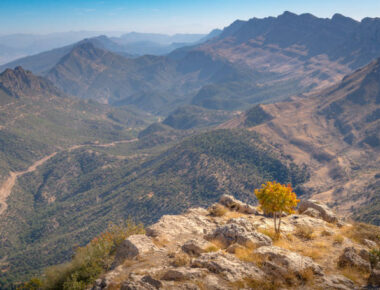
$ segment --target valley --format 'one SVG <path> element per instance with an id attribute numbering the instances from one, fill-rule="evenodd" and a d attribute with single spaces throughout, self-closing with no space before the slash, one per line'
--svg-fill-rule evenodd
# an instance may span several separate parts
<path id="1" fill-rule="evenodd" d="M 295 192 L 302 200 L 315 199 L 324 202 L 340 215 L 345 216 L 344 222 L 356 220 L 380 226 L 380 55 L 380 18 L 365 18 L 359 21 L 337 14 L 330 18 L 319 18 L 312 15 L 285 12 L 278 16 L 236 21 L 221 30 L 216 30 L 207 35 L 195 34 L 170 36 L 132 33 L 117 37 L 98 36 L 22 58 L 0 66 L 0 235 L 0 288 L 12 287 L 42 273 L 45 267 L 68 262 L 77 248 L 84 246 L 107 229 L 108 225 L 131 218 L 148 226 L 158 222 L 163 215 L 181 215 L 190 207 L 208 207 L 225 195 L 231 195 L 244 202 L 256 205 L 258 201 L 252 192 L 266 182 L 273 180 L 283 184 L 291 184 Z M 147 38 L 156 40 L 155 44 L 145 43 Z"/>

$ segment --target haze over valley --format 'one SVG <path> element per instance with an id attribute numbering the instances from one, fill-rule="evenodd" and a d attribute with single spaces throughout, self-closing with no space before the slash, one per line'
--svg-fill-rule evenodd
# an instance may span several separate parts
<path id="1" fill-rule="evenodd" d="M 188 272 L 179 278 L 167 278 L 163 272 L 172 267 L 172 263 L 151 274 L 157 289 L 312 289 L 319 283 L 328 289 L 358 289 L 370 285 L 379 285 L 374 275 L 379 271 L 373 264 L 358 276 L 349 276 L 347 268 L 327 268 L 328 249 L 343 253 L 347 247 L 368 251 L 368 261 L 379 247 L 380 204 L 380 18 L 372 15 L 360 19 L 333 12 L 331 17 L 285 11 L 277 16 L 256 17 L 254 11 L 248 20 L 236 20 L 226 25 L 192 32 L 123 32 L 119 26 L 95 26 L 91 19 L 79 32 L 21 33 L 11 30 L 0 37 L 0 288 L 18 289 L 75 289 L 117 289 L 151 289 L 153 281 L 139 280 L 148 268 L 157 269 L 160 265 L 141 259 L 128 259 L 115 268 L 121 249 L 114 247 L 93 274 L 71 274 L 80 251 L 100 239 L 111 223 L 117 224 L 129 218 L 148 227 L 146 233 L 154 243 L 154 256 L 166 266 L 163 252 L 191 255 L 188 261 L 174 267 L 179 271 L 191 271 L 199 281 L 195 288 L 187 288 Z M 295 272 L 294 281 L 279 285 L 261 262 L 236 254 L 240 252 L 216 242 L 221 237 L 205 238 L 197 230 L 210 231 L 235 222 L 249 231 L 250 227 L 236 219 L 249 220 L 258 235 L 268 235 L 272 245 L 306 256 L 323 267 L 311 273 L 316 284 L 309 284 L 304 272 Z M 229 195 L 251 206 L 259 205 L 254 191 L 269 181 L 290 184 L 301 202 L 311 200 L 324 206 L 315 206 L 313 215 L 298 207 L 297 218 L 301 224 L 294 223 L 293 215 L 286 216 L 284 233 L 295 236 L 293 248 L 269 235 L 271 216 L 259 210 L 243 211 L 223 201 Z M 275 288 L 260 288 L 251 274 L 212 269 L 196 259 L 206 254 L 185 251 L 180 242 L 191 233 L 194 225 L 194 239 L 214 243 L 225 259 L 238 259 L 233 269 L 240 269 L 242 262 L 257 264 Z M 324 241 L 326 253 L 318 257 L 294 247 L 297 242 L 317 250 Z M 297 228 L 303 223 L 316 228 L 313 238 L 300 237 Z M 368 227 L 366 243 L 353 237 L 355 232 Z M 336 213 L 333 223 L 321 210 L 329 207 Z M 168 232 L 174 219 L 185 233 Z M 214 212 L 219 199 L 225 210 L 220 216 Z M 208 212 L 198 209 L 199 218 L 194 217 L 190 208 L 210 208 Z M 262 244 L 251 247 L 241 244 L 251 251 L 260 251 Z M 61 273 L 63 278 L 50 278 L 53 271 Z M 224 287 L 214 288 L 210 277 Z M 46 268 L 68 262 L 49 272 Z M 192 268 L 206 269 L 201 274 Z M 330 257 L 336 265 L 338 256 Z"/>

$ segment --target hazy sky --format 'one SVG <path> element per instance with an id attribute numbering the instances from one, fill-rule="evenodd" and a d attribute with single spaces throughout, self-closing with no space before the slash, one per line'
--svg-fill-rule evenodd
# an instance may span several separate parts
<path id="1" fill-rule="evenodd" d="M 155 32 L 168 33 L 206 33 L 215 28 L 222 28 L 237 19 L 246 20 L 253 17 L 277 16 L 286 10 L 298 13 L 308 12 L 320 17 L 330 17 L 337 12 L 359 20 L 365 17 L 380 17 L 380 0 L 0 0 L 0 34 L 20 33 L 43 33 L 85 30 L 108 31 L 112 30 L 121 31 Z"/>

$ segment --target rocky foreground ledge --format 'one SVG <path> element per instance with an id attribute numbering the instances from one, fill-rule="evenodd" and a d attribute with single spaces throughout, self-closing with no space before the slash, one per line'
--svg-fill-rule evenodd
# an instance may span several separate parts
<path id="1" fill-rule="evenodd" d="M 380 286 L 380 270 L 373 263 L 373 250 L 378 248 L 377 241 L 367 239 L 364 231 L 357 225 L 342 222 L 325 204 L 311 200 L 300 201 L 298 213 L 283 218 L 281 238 L 276 238 L 273 232 L 273 219 L 265 216 L 256 208 L 236 200 L 232 196 L 224 195 L 219 202 L 208 209 L 199 208 L 191 209 L 183 215 L 165 215 L 155 224 L 148 228 L 145 235 L 133 235 L 126 239 L 117 249 L 112 270 L 96 281 L 93 290 L 108 289 L 275 289 L 360 289 Z"/>

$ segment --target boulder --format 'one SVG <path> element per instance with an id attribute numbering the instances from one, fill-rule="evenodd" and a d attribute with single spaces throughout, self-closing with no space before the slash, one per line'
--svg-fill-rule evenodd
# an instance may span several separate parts
<path id="1" fill-rule="evenodd" d="M 150 252 L 154 251 L 159 250 L 157 246 L 155 246 L 150 237 L 143 234 L 139 234 L 137 235 L 133 235 L 124 240 L 118 247 L 116 250 L 115 259 L 113 266 L 118 265 L 126 259 L 132 259 L 140 255 Z"/>
<path id="2" fill-rule="evenodd" d="M 184 267 L 177 267 L 179 268 L 175 268 L 167 270 L 162 277 L 162 280 L 174 281 L 189 280 L 198 279 L 204 276 L 205 276 L 205 271 L 201 269 L 188 268 Z"/>
<path id="3" fill-rule="evenodd" d="M 303 256 L 294 252 L 288 250 L 273 246 L 266 246 L 258 249 L 255 252 L 261 256 L 267 261 L 271 262 L 293 273 L 301 273 L 306 270 L 311 269 L 315 275 L 319 275 L 323 274 L 322 268 L 311 259 L 311 258 Z"/>
<path id="4" fill-rule="evenodd" d="M 354 267 L 358 269 L 366 271 L 370 271 L 370 263 L 361 257 L 354 247 L 348 247 L 346 248 L 345 248 L 341 256 L 339 257 L 338 264 L 339 267 Z"/>
<path id="5" fill-rule="evenodd" d="M 314 218 L 321 218 L 321 213 L 317 210 L 313 208 L 309 208 L 307 209 L 301 214 L 306 215 L 307 215 Z"/>
<path id="6" fill-rule="evenodd" d="M 200 238 L 201 239 L 193 239 L 189 240 L 182 245 L 182 247 L 181 247 L 184 252 L 192 256 L 198 256 L 206 251 L 207 248 L 213 246 L 213 244 L 205 240 Z"/>
<path id="7" fill-rule="evenodd" d="M 319 212 L 322 219 L 330 223 L 334 223 L 338 222 L 338 218 L 335 214 L 327 205 L 322 202 L 314 200 L 301 200 L 299 204 L 299 208 L 298 209 L 301 214 L 303 213 L 310 208 L 317 210 Z"/>
<path id="8" fill-rule="evenodd" d="M 121 284 L 120 289 L 121 290 L 156 290 L 157 288 L 147 283 L 142 282 L 140 281 L 136 282 L 132 281 L 125 281 Z"/>
<path id="9" fill-rule="evenodd" d="M 217 251 L 219 252 L 205 253 L 203 254 L 192 262 L 192 267 L 199 268 L 204 268 L 215 274 L 222 275 L 223 278 L 230 282 L 234 282 L 243 280 L 249 278 L 259 280 L 265 276 L 264 272 L 257 267 L 251 263 L 244 262 L 235 257 L 235 256 L 228 253 L 224 253 L 221 251 Z"/>
<path id="10" fill-rule="evenodd" d="M 364 246 L 365 244 L 368 248 L 372 249 L 377 248 L 377 243 L 371 240 L 365 239 L 363 240 Z"/>
<path id="11" fill-rule="evenodd" d="M 225 247 L 227 247 L 235 243 L 245 246 L 245 245 L 252 244 L 258 246 L 264 246 L 272 244 L 272 240 L 267 236 L 258 232 L 254 231 L 247 231 L 244 227 L 234 223 L 229 223 L 225 225 L 216 228 L 214 232 L 205 236 L 205 240 L 217 240 L 221 242 Z"/>
<path id="12" fill-rule="evenodd" d="M 349 279 L 342 275 L 327 275 L 325 276 L 320 277 L 322 278 L 317 279 L 316 283 L 320 286 L 321 289 L 342 290 L 347 290 L 358 289 L 353 282 Z"/>
<path id="13" fill-rule="evenodd" d="M 247 214 L 255 214 L 255 215 L 259 214 L 258 210 L 254 207 L 240 201 L 234 198 L 233 196 L 229 195 L 222 195 L 219 202 L 221 204 L 233 211 L 235 211 Z"/>
<path id="14" fill-rule="evenodd" d="M 215 224 L 207 217 L 208 213 L 207 209 L 199 208 L 188 210 L 185 214 L 181 215 L 166 215 L 162 216 L 160 220 L 155 224 L 151 226 L 146 229 L 146 235 L 152 237 L 159 237 L 157 236 L 165 237 L 165 239 L 180 243 L 185 242 L 179 237 L 183 237 L 189 239 L 189 236 L 200 235 L 210 232 L 215 228 Z"/>

